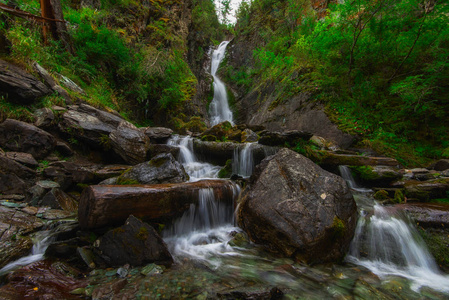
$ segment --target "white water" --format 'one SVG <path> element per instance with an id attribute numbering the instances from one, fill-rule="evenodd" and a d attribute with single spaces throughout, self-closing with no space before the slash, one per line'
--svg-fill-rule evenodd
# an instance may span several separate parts
<path id="1" fill-rule="evenodd" d="M 349 188 L 355 191 L 364 193 L 368 192 L 372 192 L 372 190 L 358 186 L 353 177 L 351 171 L 347 166 L 341 165 L 339 167 L 339 171 L 343 179 L 346 181 Z"/>
<path id="2" fill-rule="evenodd" d="M 199 190 L 199 200 L 198 205 L 192 204 L 187 212 L 169 228 L 163 232 L 164 239 L 169 246 L 172 254 L 177 258 L 182 257 L 203 261 L 214 267 L 220 266 L 221 262 L 219 256 L 235 256 L 239 254 L 228 244 L 232 237 L 229 233 L 239 231 L 234 225 L 234 201 L 241 189 L 235 184 L 228 182 L 229 187 L 232 191 L 233 195 L 232 199 L 217 199 L 212 188 L 207 188 Z"/>
<path id="3" fill-rule="evenodd" d="M 45 231 L 41 231 L 36 234 L 33 239 L 34 240 L 34 244 L 32 248 L 31 253 L 27 256 L 21 258 L 8 264 L 1 269 L 0 270 L 0 276 L 8 273 L 9 272 L 32 263 L 42 260 L 44 257 L 45 252 L 48 247 L 54 239 L 50 234 L 50 230 Z"/>
<path id="4" fill-rule="evenodd" d="M 232 170 L 233 174 L 237 174 L 244 177 L 248 177 L 252 175 L 254 167 L 254 159 L 253 154 L 252 147 L 255 143 L 246 143 L 242 150 L 237 147 L 234 149 Z"/>
<path id="5" fill-rule="evenodd" d="M 226 46 L 228 45 L 229 41 L 223 41 L 216 50 L 213 51 L 211 63 L 211 74 L 214 80 L 213 87 L 214 85 L 214 97 L 210 104 L 209 110 L 211 121 L 211 125 L 213 126 L 225 121 L 229 121 L 230 123 L 234 125 L 232 111 L 230 110 L 227 95 L 226 88 L 223 82 L 215 75 L 221 62 L 225 55 Z"/>
<path id="6" fill-rule="evenodd" d="M 190 177 L 190 181 L 197 181 L 201 179 L 209 179 L 218 178 L 218 174 L 222 167 L 217 166 L 204 162 L 200 162 L 196 157 L 193 150 L 193 138 L 189 136 L 181 137 L 183 136 L 174 135 L 168 142 L 169 145 L 177 146 L 180 149 L 179 160 L 183 165 L 186 171 Z"/>

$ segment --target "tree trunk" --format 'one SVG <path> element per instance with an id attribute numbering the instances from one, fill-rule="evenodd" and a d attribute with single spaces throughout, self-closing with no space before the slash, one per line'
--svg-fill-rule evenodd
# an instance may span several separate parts
<path id="1" fill-rule="evenodd" d="M 44 41 L 47 42 L 50 36 L 57 41 L 61 41 L 66 50 L 73 54 L 74 52 L 67 30 L 66 22 L 63 22 L 64 18 L 61 5 L 60 0 L 40 0 L 41 8 L 41 16 L 47 20 L 44 22 L 43 31 Z M 59 21 L 52 21 L 54 20 L 61 20 Z"/>

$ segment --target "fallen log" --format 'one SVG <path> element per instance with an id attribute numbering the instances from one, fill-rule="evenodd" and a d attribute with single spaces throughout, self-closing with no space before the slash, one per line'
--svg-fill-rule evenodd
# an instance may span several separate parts
<path id="1" fill-rule="evenodd" d="M 174 218 L 182 215 L 190 206 L 190 204 L 198 202 L 199 189 L 214 189 L 215 198 L 219 201 L 234 201 L 234 196 L 235 184 L 227 180 L 201 180 L 203 181 L 168 184 L 142 185 L 103 185 L 89 186 L 83 192 L 79 204 L 78 216 L 80 226 L 84 229 L 92 229 L 115 225 L 122 225 L 130 214 L 145 221 L 164 223 Z"/>

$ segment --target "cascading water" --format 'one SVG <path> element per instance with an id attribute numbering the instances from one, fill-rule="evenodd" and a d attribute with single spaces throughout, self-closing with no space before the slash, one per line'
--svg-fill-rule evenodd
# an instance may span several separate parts
<path id="1" fill-rule="evenodd" d="M 43 260 L 45 252 L 49 245 L 53 242 L 54 238 L 50 234 L 51 230 L 46 230 L 44 231 L 37 232 L 33 239 L 34 243 L 30 254 L 27 256 L 21 258 L 8 264 L 1 269 L 0 270 L 0 276 L 8 273 L 20 267 L 25 266 L 38 261 Z"/>
<path id="2" fill-rule="evenodd" d="M 233 125 L 233 116 L 229 106 L 227 95 L 226 88 L 223 82 L 216 75 L 219 66 L 225 55 L 226 46 L 228 45 L 229 41 L 223 41 L 216 50 L 213 51 L 211 63 L 211 74 L 214 80 L 214 95 L 213 99 L 210 104 L 209 110 L 211 121 L 211 125 L 213 126 L 225 121 L 229 121 Z"/>
<path id="3" fill-rule="evenodd" d="M 246 177 L 251 176 L 253 172 L 254 166 L 254 160 L 253 153 L 252 149 L 253 143 L 246 143 L 242 150 L 237 147 L 234 149 L 232 169 L 233 174 L 237 174 Z"/>
<path id="4" fill-rule="evenodd" d="M 232 197 L 222 199 L 214 194 L 214 189 L 208 188 L 199 190 L 199 201 L 197 205 L 192 203 L 188 211 L 170 227 L 163 232 L 164 239 L 171 249 L 171 253 L 176 257 L 186 257 L 206 262 L 215 267 L 220 266 L 220 261 L 214 258 L 218 256 L 231 256 L 236 255 L 235 250 L 228 243 L 231 239 L 231 232 L 240 230 L 234 226 L 234 202 L 240 191 L 240 188 L 232 182 L 225 182 L 227 188 L 232 189 Z"/>
<path id="5" fill-rule="evenodd" d="M 376 203 L 370 194 L 371 190 L 358 187 L 347 167 L 339 166 L 342 177 L 347 180 L 348 186 L 354 190 L 354 194 L 361 216 L 358 222 L 353 240 L 346 261 L 365 267 L 380 277 L 398 276 L 406 278 L 412 281 L 412 290 L 417 291 L 424 285 L 444 292 L 449 292 L 449 276 L 442 274 L 413 225 L 402 215 L 395 213 L 393 209 L 388 209 Z"/>
<path id="6" fill-rule="evenodd" d="M 193 138 L 189 136 L 182 137 L 177 135 L 175 135 L 168 141 L 168 145 L 178 146 L 180 150 L 179 160 L 183 165 L 186 171 L 190 177 L 190 181 L 196 181 L 201 179 L 205 179 L 218 178 L 218 173 L 221 168 L 204 162 L 199 162 L 194 153 L 193 148 Z"/>

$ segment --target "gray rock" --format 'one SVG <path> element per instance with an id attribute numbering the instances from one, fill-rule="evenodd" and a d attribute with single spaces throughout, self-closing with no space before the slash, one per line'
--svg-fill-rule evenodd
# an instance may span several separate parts
<path id="1" fill-rule="evenodd" d="M 67 77 L 59 74 L 60 79 L 60 83 L 61 83 L 68 88 L 76 93 L 85 94 L 85 91 L 80 87 L 73 81 Z"/>
<path id="2" fill-rule="evenodd" d="M 118 127 L 122 122 L 127 122 L 115 112 L 114 113 L 108 112 L 98 109 L 86 104 L 81 104 L 77 107 L 77 111 L 86 113 L 88 114 L 96 117 L 101 121 L 114 127 Z"/>
<path id="3" fill-rule="evenodd" d="M 150 140 L 145 134 L 138 130 L 138 129 L 128 122 L 121 122 L 117 129 L 111 132 L 109 136 L 112 145 L 112 149 L 118 154 L 127 162 L 131 164 L 137 164 L 146 161 L 147 155 L 150 145 Z"/>
<path id="4" fill-rule="evenodd" d="M 95 147 L 100 147 L 102 148 L 105 143 L 107 143 L 109 134 L 116 129 L 115 127 L 109 124 L 103 122 L 98 118 L 89 114 L 70 109 L 62 115 L 62 120 L 58 124 L 59 129 L 64 133 L 75 139 L 79 139 L 86 142 Z"/>
<path id="5" fill-rule="evenodd" d="M 24 70 L 12 64 L 0 59 L 0 92 L 7 95 L 10 102 L 18 102 L 24 104 L 29 104 L 42 97 L 51 93 L 51 90 L 47 86 L 32 75 Z"/>
<path id="6" fill-rule="evenodd" d="M 169 252 L 165 243 L 154 228 L 131 215 L 126 221 L 124 225 L 119 228 L 109 231 L 99 239 L 98 248 L 102 253 L 105 260 L 111 266 L 120 266 L 126 264 L 133 266 L 138 266 L 150 263 L 156 263 L 170 266 L 173 262 L 173 258 Z"/>
<path id="7" fill-rule="evenodd" d="M 56 144 L 55 138 L 47 132 L 31 124 L 11 119 L 6 119 L 0 126 L 0 145 L 12 151 L 23 152 L 29 153 L 36 159 L 43 159 L 53 151 Z"/>
<path id="8" fill-rule="evenodd" d="M 36 61 L 35 63 L 34 61 L 33 66 L 34 69 L 43 80 L 45 84 L 46 84 L 48 88 L 53 89 L 53 87 L 57 85 L 56 81 L 53 78 L 48 71 L 39 64 Z"/>
<path id="9" fill-rule="evenodd" d="M 148 127 L 146 128 L 142 128 L 143 132 L 149 137 L 152 143 L 159 144 L 163 144 L 172 136 L 173 132 L 171 129 L 163 127 Z"/>
<path id="10" fill-rule="evenodd" d="M 35 126 L 45 128 L 45 127 L 49 127 L 53 122 L 55 118 L 53 111 L 49 108 L 43 108 L 35 111 L 34 116 L 36 120 L 34 124 Z"/>
<path id="11" fill-rule="evenodd" d="M 120 176 L 118 180 L 119 182 L 123 180 L 132 180 L 137 182 L 140 184 L 149 184 L 172 183 L 179 183 L 188 181 L 189 177 L 181 164 L 169 153 L 165 153 L 157 155 L 148 162 L 139 164 L 133 167 Z"/>
<path id="12" fill-rule="evenodd" d="M 32 186 L 32 181 L 36 175 L 35 171 L 24 166 L 10 159 L 5 156 L 0 156 L 0 193 L 5 194 L 15 194 L 13 193 L 23 194 L 28 189 Z"/>
<path id="13" fill-rule="evenodd" d="M 238 222 L 241 228 L 247 232 L 251 240 L 265 246 L 273 252 L 309 262 L 335 261 L 342 258 L 345 254 L 353 236 L 357 218 L 357 211 L 355 202 L 345 182 L 341 177 L 325 171 L 308 159 L 288 149 L 281 149 L 278 153 L 263 160 L 251 178 L 249 187 L 244 191 L 238 211 Z"/>

